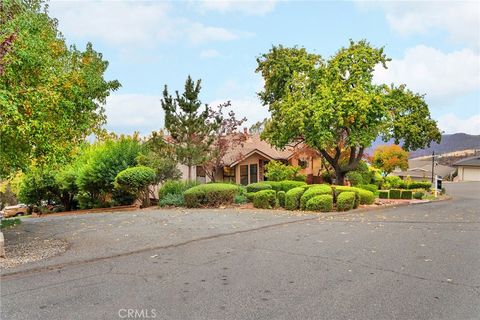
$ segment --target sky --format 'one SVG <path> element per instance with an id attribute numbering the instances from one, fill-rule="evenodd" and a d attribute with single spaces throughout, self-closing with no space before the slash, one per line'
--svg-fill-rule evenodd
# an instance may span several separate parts
<path id="1" fill-rule="evenodd" d="M 51 1 L 49 5 L 50 15 L 58 19 L 60 29 L 69 43 L 83 49 L 88 41 L 110 62 L 105 78 L 119 80 L 123 87 L 110 95 L 106 103 L 107 129 L 119 133 L 131 134 L 136 131 L 144 135 L 163 127 L 163 113 L 160 102 L 163 88 L 166 84 L 170 91 L 182 90 L 187 76 L 202 80 L 201 101 L 214 105 L 230 100 L 237 115 L 248 119 L 247 126 L 269 116 L 267 107 L 262 106 L 256 95 L 263 87 L 262 77 L 255 72 L 257 56 L 267 52 L 273 45 L 300 46 L 327 59 L 343 46 L 348 46 L 349 39 L 358 40 L 365 39 L 375 46 L 384 46 L 387 56 L 392 58 L 387 70 L 378 67 L 373 80 L 379 83 L 405 84 L 413 91 L 424 94 L 432 115 L 443 132 L 480 134 L 480 2 L 386 1 L 379 2 L 357 1 L 199 1 Z"/>

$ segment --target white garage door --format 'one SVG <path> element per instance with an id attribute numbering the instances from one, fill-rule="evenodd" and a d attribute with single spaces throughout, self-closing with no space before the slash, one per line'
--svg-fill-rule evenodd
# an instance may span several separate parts
<path id="1" fill-rule="evenodd" d="M 480 181 L 480 167 L 464 167 L 463 170 L 463 180 L 466 181 Z"/>

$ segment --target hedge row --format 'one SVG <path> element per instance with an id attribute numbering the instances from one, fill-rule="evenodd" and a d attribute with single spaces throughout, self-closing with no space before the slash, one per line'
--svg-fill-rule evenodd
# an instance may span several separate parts
<path id="1" fill-rule="evenodd" d="M 415 195 L 412 190 L 396 189 L 392 189 L 390 190 L 380 190 L 379 193 L 379 198 L 382 199 L 410 199 L 414 198 L 416 199 L 420 199 L 422 198 L 424 193 L 422 192 L 415 192 Z"/>
<path id="2" fill-rule="evenodd" d="M 284 181 L 268 181 L 253 183 L 246 186 L 247 190 L 247 192 L 257 192 L 263 190 L 269 190 L 282 191 L 286 192 L 296 187 L 305 186 L 306 184 L 305 182 L 301 181 L 296 181 L 286 180 Z"/>
<path id="3" fill-rule="evenodd" d="M 193 207 L 210 206 L 214 207 L 227 204 L 233 204 L 236 195 L 240 193 L 240 187 L 236 185 L 223 183 L 213 183 L 209 184 L 204 184 L 193 187 L 187 190 L 183 194 L 186 207 Z"/>

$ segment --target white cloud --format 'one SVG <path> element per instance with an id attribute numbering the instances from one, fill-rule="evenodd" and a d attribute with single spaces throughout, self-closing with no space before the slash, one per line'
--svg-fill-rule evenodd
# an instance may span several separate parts
<path id="1" fill-rule="evenodd" d="M 113 94 L 107 98 L 107 102 L 105 107 L 107 118 L 107 129 L 120 133 L 130 134 L 137 131 L 144 135 L 148 134 L 152 131 L 161 129 L 164 124 L 164 113 L 160 103 L 161 97 L 159 96 L 135 94 Z"/>
<path id="2" fill-rule="evenodd" d="M 217 50 L 213 49 L 205 49 L 207 50 L 202 50 L 200 53 L 200 57 L 205 59 L 212 58 L 220 57 L 222 55 Z"/>
<path id="3" fill-rule="evenodd" d="M 234 1 L 226 0 L 202 0 L 199 4 L 201 11 L 216 11 L 222 13 L 226 13 L 237 12 L 248 15 L 264 15 L 274 10 L 276 4 L 276 0 L 264 0 L 260 1 L 246 0 L 232 0 Z"/>
<path id="4" fill-rule="evenodd" d="M 459 42 L 467 44 L 472 47 L 478 48 L 480 44 L 480 2 L 476 1 L 413 1 L 366 2 L 360 1 L 361 6 L 369 8 L 374 7 L 380 7 L 385 11 L 387 20 L 391 28 L 402 35 L 418 34 L 426 34 L 431 31 L 437 29 L 446 31 L 453 42 Z"/>
<path id="5" fill-rule="evenodd" d="M 480 134 L 480 114 L 474 115 L 466 119 L 460 119 L 455 115 L 450 113 L 442 116 L 439 118 L 438 123 L 439 128 L 447 133 L 464 133 L 478 135 Z"/>
<path id="6" fill-rule="evenodd" d="M 152 46 L 162 41 L 185 39 L 193 44 L 197 44 L 212 41 L 229 41 L 245 35 L 241 33 L 232 31 L 219 27 L 207 26 L 175 15 L 170 4 L 163 2 L 128 2 L 114 1 L 92 2 L 77 1 L 73 2 L 54 2 L 50 3 L 50 13 L 59 20 L 59 29 L 69 36 L 91 39 L 99 39 L 109 44 L 117 45 L 142 46 Z"/>
<path id="7" fill-rule="evenodd" d="M 444 53 L 434 48 L 421 45 L 406 50 L 403 58 L 399 59 L 393 59 L 388 65 L 388 69 L 378 66 L 374 75 L 374 80 L 379 83 L 386 83 L 405 84 L 411 89 L 417 92 L 427 94 L 427 98 L 435 99 L 454 98 L 476 90 L 480 89 L 480 54 L 476 53 L 470 49 L 465 49 L 448 53 Z"/>
<path id="8" fill-rule="evenodd" d="M 242 119 L 240 118 L 247 117 L 247 121 L 243 126 L 248 127 L 257 122 L 269 117 L 270 115 L 267 107 L 263 106 L 258 99 L 247 97 L 242 98 L 234 99 L 217 99 L 209 103 L 209 106 L 216 106 L 224 102 L 230 100 L 232 105 L 232 109 L 235 113 L 237 119 Z"/>

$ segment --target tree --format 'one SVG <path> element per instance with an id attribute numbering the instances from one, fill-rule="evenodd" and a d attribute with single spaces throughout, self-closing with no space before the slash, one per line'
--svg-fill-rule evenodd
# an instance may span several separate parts
<path id="1" fill-rule="evenodd" d="M 397 168 L 404 170 L 408 170 L 408 152 L 404 150 L 398 145 L 382 145 L 377 147 L 374 152 L 372 159 L 372 165 L 382 171 L 384 176 L 386 176 L 392 172 Z"/>
<path id="2" fill-rule="evenodd" d="M 209 113 L 208 120 L 209 122 L 215 124 L 211 127 L 215 128 L 214 135 L 214 139 L 208 151 L 206 158 L 202 165 L 205 172 L 212 182 L 215 182 L 219 169 L 225 165 L 225 159 L 226 155 L 237 147 L 242 146 L 247 138 L 246 134 L 239 132 L 239 129 L 246 120 L 246 118 L 240 119 L 236 119 L 235 114 L 233 110 L 228 111 L 227 116 L 224 115 L 224 109 L 227 109 L 231 107 L 231 102 L 228 101 L 219 105 L 215 108 L 208 107 Z M 235 155 L 240 156 L 241 154 Z"/>
<path id="3" fill-rule="evenodd" d="M 78 175 L 75 167 L 68 165 L 57 172 L 55 176 L 55 180 L 58 186 L 60 194 L 60 200 L 66 211 L 70 211 L 74 209 L 75 197 L 79 193 L 79 188 L 77 182 Z"/>
<path id="4" fill-rule="evenodd" d="M 177 161 L 175 157 L 175 148 L 170 144 L 166 142 L 166 138 L 162 130 L 158 132 L 153 132 L 146 140 L 143 144 L 141 153 L 137 158 L 137 163 L 140 165 L 149 167 L 155 170 L 156 176 L 153 184 L 161 184 L 168 180 L 175 180 L 180 179 L 181 173 L 177 166 Z"/>
<path id="5" fill-rule="evenodd" d="M 221 119 L 214 118 L 210 118 L 210 111 L 207 105 L 203 105 L 199 99 L 199 95 L 201 88 L 201 80 L 193 81 L 189 75 L 185 83 L 185 91 L 181 96 L 177 90 L 175 98 L 169 95 L 166 84 L 163 92 L 162 107 L 165 112 L 165 127 L 170 135 L 171 140 L 175 148 L 177 158 L 180 163 L 188 166 L 188 180 L 191 180 L 191 176 L 192 166 L 201 165 L 207 161 L 210 148 L 214 141 L 216 132 L 221 124 Z"/>
<path id="6" fill-rule="evenodd" d="M 156 177 L 156 173 L 154 169 L 148 167 L 142 166 L 128 168 L 118 173 L 115 179 L 115 188 L 135 195 L 135 198 L 140 199 L 142 203 L 142 207 L 148 207 L 150 204 L 150 199 L 149 186 L 154 183 Z"/>
<path id="7" fill-rule="evenodd" d="M 249 131 L 250 134 L 258 134 L 262 133 L 268 120 L 268 118 L 264 118 L 262 121 L 258 121 L 252 125 L 250 126 Z"/>
<path id="8" fill-rule="evenodd" d="M 291 180 L 295 180 L 295 178 L 299 173 L 302 167 L 286 165 L 277 161 L 273 160 L 265 165 L 265 176 L 268 181 L 276 181 Z"/>
<path id="9" fill-rule="evenodd" d="M 398 87 L 373 84 L 373 70 L 379 66 L 385 67 L 389 60 L 384 53 L 382 48 L 374 48 L 367 41 L 350 42 L 350 46 L 341 49 L 326 62 L 318 55 L 309 53 L 303 48 L 274 47 L 267 53 L 257 58 L 258 67 L 256 71 L 261 73 L 265 81 L 264 90 L 258 93 L 262 103 L 270 109 L 271 116 L 261 137 L 278 148 L 304 143 L 309 147 L 320 152 L 335 171 L 337 184 L 343 184 L 346 173 L 356 169 L 364 154 L 364 150 L 380 135 L 385 139 L 393 138 L 397 145 L 401 139 L 406 150 L 413 150 L 427 146 L 433 141 L 440 142 L 441 136 L 435 121 L 431 117 L 423 96 L 412 92 L 403 85 Z M 343 165 L 340 160 L 342 153 L 347 153 L 347 161 Z"/>
<path id="10" fill-rule="evenodd" d="M 44 201 L 48 204 L 52 204 L 58 201 L 60 193 L 58 185 L 55 180 L 55 177 L 51 168 L 36 166 L 31 166 L 22 179 L 19 194 L 19 200 L 24 203 L 31 205 L 35 205 L 39 206 L 42 205 L 42 201 Z"/>
<path id="11" fill-rule="evenodd" d="M 71 156 L 73 149 L 93 133 L 101 131 L 101 126 L 105 123 L 104 104 L 109 93 L 120 86 L 118 81 L 106 81 L 104 75 L 109 63 L 88 43 L 84 51 L 66 45 L 65 40 L 57 28 L 57 21 L 48 16 L 47 6 L 40 0 L 25 1 L 5 0 L 0 3 L 0 134 L 0 176 L 4 177 L 18 170 L 26 170 L 32 161 L 38 165 L 67 162 Z"/>

